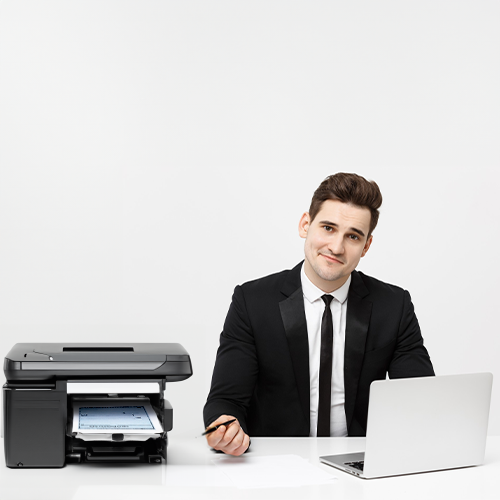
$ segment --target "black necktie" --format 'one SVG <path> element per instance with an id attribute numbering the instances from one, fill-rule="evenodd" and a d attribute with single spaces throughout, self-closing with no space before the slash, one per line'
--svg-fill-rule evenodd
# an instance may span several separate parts
<path id="1" fill-rule="evenodd" d="M 319 377 L 319 391 L 318 412 L 317 437 L 330 437 L 330 431 L 331 393 L 332 365 L 333 353 L 333 323 L 330 305 L 333 298 L 331 295 L 323 295 L 322 298 L 325 303 L 325 310 L 322 317 L 321 330 L 320 366 Z"/>

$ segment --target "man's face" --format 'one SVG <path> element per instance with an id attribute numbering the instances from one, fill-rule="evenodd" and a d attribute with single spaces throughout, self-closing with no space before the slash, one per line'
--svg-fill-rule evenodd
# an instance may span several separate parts
<path id="1" fill-rule="evenodd" d="M 322 205 L 320 210 L 312 222 L 308 213 L 304 213 L 299 224 L 299 235 L 305 239 L 305 273 L 312 283 L 325 292 L 329 293 L 341 287 L 369 249 L 372 241 L 372 235 L 368 238 L 371 216 L 369 209 L 341 202 L 337 200 L 326 200 Z"/>

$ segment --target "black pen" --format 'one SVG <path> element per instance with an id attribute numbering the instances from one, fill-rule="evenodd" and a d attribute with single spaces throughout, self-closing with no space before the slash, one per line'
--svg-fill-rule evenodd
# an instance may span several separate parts
<path id="1" fill-rule="evenodd" d="M 236 419 L 233 419 L 217 425 L 206 430 L 202 435 L 203 436 L 213 432 L 222 426 L 228 425 L 236 421 Z"/>

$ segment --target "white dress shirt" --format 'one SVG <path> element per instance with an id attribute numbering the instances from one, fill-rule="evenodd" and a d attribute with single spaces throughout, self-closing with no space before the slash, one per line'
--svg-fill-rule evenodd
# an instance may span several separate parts
<path id="1" fill-rule="evenodd" d="M 347 429 L 344 405 L 345 401 L 344 378 L 344 356 L 347 301 L 348 292 L 351 281 L 350 275 L 345 284 L 330 294 L 334 297 L 330 305 L 333 323 L 333 349 L 331 411 L 330 436 L 347 436 Z M 304 300 L 304 304 L 308 335 L 309 351 L 310 397 L 310 436 L 317 436 L 317 415 L 319 395 L 319 378 L 321 335 L 321 322 L 325 307 L 325 303 L 321 298 L 325 293 L 313 284 L 305 274 L 304 266 L 302 266 L 301 278 Z"/>

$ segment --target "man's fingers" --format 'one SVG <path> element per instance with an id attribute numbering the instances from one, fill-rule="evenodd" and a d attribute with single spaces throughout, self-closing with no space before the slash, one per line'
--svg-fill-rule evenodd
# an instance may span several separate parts
<path id="1" fill-rule="evenodd" d="M 242 429 L 237 419 L 234 422 L 226 426 L 223 425 L 216 430 L 206 435 L 208 446 L 225 453 L 238 456 L 245 452 L 249 445 L 249 437 Z M 222 424 L 235 418 L 228 415 L 223 415 L 210 424 L 209 428 Z"/>
<path id="2" fill-rule="evenodd" d="M 220 425 L 231 420 L 236 420 L 233 423 L 226 426 L 223 425 L 216 430 L 206 435 L 208 445 L 215 449 L 223 451 L 225 446 L 230 443 L 240 428 L 239 422 L 235 417 L 228 415 L 221 415 L 218 419 L 211 423 L 208 428 L 212 428 L 218 425 Z"/>
<path id="3" fill-rule="evenodd" d="M 235 422 L 227 426 L 225 426 L 225 432 L 223 436 L 219 445 L 226 446 L 230 445 L 230 444 L 240 431 L 243 432 L 239 424 L 240 423 Z"/>
<path id="4" fill-rule="evenodd" d="M 244 431 L 240 428 L 238 433 L 234 437 L 230 443 L 226 447 L 225 452 L 229 454 L 238 456 L 245 452 L 248 447 L 249 443 L 249 438 Z"/>
<path id="5" fill-rule="evenodd" d="M 208 429 L 215 426 L 231 420 L 237 420 L 234 416 L 228 415 L 221 415 L 221 416 L 211 423 L 207 428 Z"/>
<path id="6" fill-rule="evenodd" d="M 233 451 L 232 455 L 238 456 L 244 453 L 248 448 L 250 444 L 250 439 L 248 435 L 244 434 L 243 440 L 241 445 Z"/>
<path id="7" fill-rule="evenodd" d="M 211 433 L 206 436 L 208 445 L 214 449 L 218 449 L 219 444 L 224 437 L 226 431 L 226 427 L 222 426 L 215 431 Z"/>
<path id="8" fill-rule="evenodd" d="M 230 415 L 221 415 L 218 419 L 211 423 L 208 428 L 214 427 L 234 419 L 236 420 L 228 425 L 223 425 L 216 430 L 206 435 L 208 445 L 215 450 L 218 450 L 228 454 L 238 456 L 244 454 L 250 445 L 250 439 L 243 429 L 242 429 L 238 420 Z"/>

